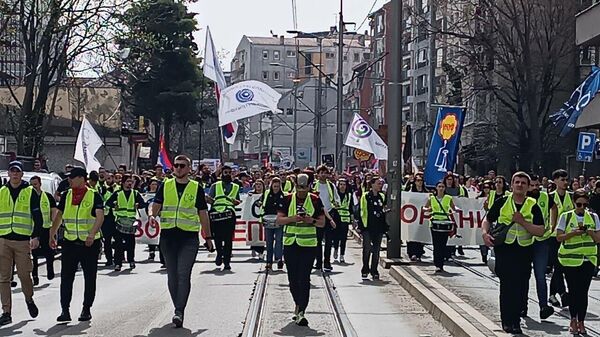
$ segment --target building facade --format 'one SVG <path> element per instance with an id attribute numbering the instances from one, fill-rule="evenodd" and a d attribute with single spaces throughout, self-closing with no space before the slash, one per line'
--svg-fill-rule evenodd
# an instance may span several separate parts
<path id="1" fill-rule="evenodd" d="M 297 129 L 302 130 L 304 137 L 298 137 L 297 149 L 303 151 L 301 158 L 311 157 L 307 160 L 298 158 L 299 162 L 314 165 L 322 160 L 317 158 L 317 152 L 324 154 L 335 154 L 336 87 L 338 68 L 338 57 L 337 32 L 333 27 L 329 32 L 301 33 L 296 38 L 287 38 L 283 36 L 259 37 L 243 36 L 237 48 L 235 56 L 231 64 L 231 77 L 232 83 L 248 80 L 257 80 L 267 84 L 284 95 L 280 103 L 283 113 L 278 116 L 261 116 L 257 116 L 242 121 L 237 141 L 230 149 L 230 158 L 242 164 L 253 164 L 272 153 L 272 149 L 281 144 L 289 144 L 292 138 L 293 127 L 281 127 L 282 120 L 289 124 L 293 124 L 293 116 L 289 114 L 291 93 L 296 82 L 304 96 L 298 101 Z M 346 84 L 352 79 L 354 67 L 370 57 L 370 53 L 365 35 L 344 35 L 343 62 L 343 79 Z M 316 142 L 317 114 L 321 114 L 321 139 L 333 139 L 333 142 Z M 343 124 L 348 125 L 352 111 L 344 111 Z M 320 98 L 321 106 L 317 109 L 319 98 L 317 93 L 319 75 L 321 75 L 321 91 Z M 299 122 L 306 117 L 304 112 L 312 115 L 309 121 Z M 312 129 L 312 136 L 305 133 Z M 348 92 L 347 85 L 343 91 Z M 262 150 L 262 157 L 258 155 Z"/>

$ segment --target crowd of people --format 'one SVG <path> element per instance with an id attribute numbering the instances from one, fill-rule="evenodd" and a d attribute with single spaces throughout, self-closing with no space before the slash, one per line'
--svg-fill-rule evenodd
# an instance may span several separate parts
<path id="1" fill-rule="evenodd" d="M 61 248 L 60 296 L 61 312 L 57 319 L 60 323 L 71 321 L 70 305 L 76 272 L 82 269 L 84 280 L 84 299 L 79 321 L 92 320 L 91 310 L 96 294 L 96 281 L 99 262 L 118 273 L 127 265 L 133 270 L 136 266 L 136 231 L 138 211 L 144 209 L 152 226 L 160 226 L 160 244 L 148 246 L 148 260 L 154 260 L 158 250 L 161 267 L 167 270 L 168 287 L 174 307 L 173 325 L 182 327 L 191 286 L 191 273 L 202 238 L 207 251 L 216 253 L 214 262 L 226 272 L 230 270 L 236 219 L 236 208 L 242 201 L 241 195 L 255 196 L 251 211 L 264 227 L 266 246 L 251 246 L 252 253 L 265 258 L 265 270 L 286 268 L 295 306 L 294 320 L 299 326 L 309 325 L 305 314 L 310 294 L 310 274 L 313 269 L 330 272 L 334 261 L 344 265 L 349 229 L 353 228 L 362 236 L 363 248 L 361 278 L 379 280 L 378 263 L 382 240 L 388 229 L 386 221 L 385 180 L 373 172 L 366 171 L 337 173 L 325 166 L 286 171 L 270 168 L 250 170 L 238 169 L 223 165 L 213 171 L 204 164 L 193 170 L 190 159 L 185 156 L 176 156 L 172 169 L 165 169 L 159 163 L 151 170 L 143 170 L 137 174 L 122 165 L 112 172 L 103 168 L 89 172 L 80 166 L 66 165 L 63 179 L 53 194 L 42 190 L 42 177 L 34 176 L 25 182 L 23 164 L 17 160 L 9 163 L 8 178 L 0 189 L 0 290 L 3 312 L 0 318 L 0 326 L 12 323 L 11 286 L 15 288 L 14 273 L 18 276 L 31 317 L 36 317 L 39 311 L 33 299 L 34 287 L 39 284 L 39 258 L 46 258 L 46 277 L 51 280 L 55 277 L 54 264 L 57 248 Z M 39 174 L 48 173 L 37 160 L 32 171 Z"/>
<path id="2" fill-rule="evenodd" d="M 444 262 L 456 254 L 465 255 L 461 247 L 447 246 L 448 237 L 453 235 L 455 226 L 450 216 L 454 212 L 459 210 L 454 204 L 454 198 L 480 198 L 486 213 L 482 226 L 482 238 L 486 245 L 480 246 L 483 263 L 487 262 L 489 250 L 493 249 L 495 256 L 494 271 L 500 281 L 500 308 L 502 327 L 506 333 L 521 334 L 520 318 L 528 316 L 528 301 L 529 281 L 533 270 L 539 306 L 540 318 L 545 319 L 554 314 L 554 308 L 569 307 L 570 317 L 569 331 L 573 334 L 586 334 L 585 321 L 588 303 L 588 294 L 593 276 L 598 274 L 598 245 L 600 241 L 600 222 L 597 215 L 600 210 L 600 177 L 583 177 L 570 178 L 566 170 L 559 169 L 553 172 L 551 177 L 541 177 L 523 172 L 517 172 L 508 179 L 491 171 L 483 177 L 464 177 L 450 172 L 430 190 L 425 186 L 423 173 L 404 176 L 403 190 L 418 193 L 431 193 L 423 210 L 429 214 L 436 272 L 443 272 Z M 408 252 L 412 260 L 419 260 L 423 254 L 423 244 L 418 242 L 408 242 Z M 548 285 L 547 276 L 551 279 Z"/>

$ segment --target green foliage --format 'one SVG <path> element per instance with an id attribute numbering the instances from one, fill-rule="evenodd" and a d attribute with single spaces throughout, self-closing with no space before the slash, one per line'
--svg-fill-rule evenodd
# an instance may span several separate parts
<path id="1" fill-rule="evenodd" d="M 196 57 L 197 47 L 193 40 L 192 33 L 197 30 L 197 23 L 192 13 L 188 13 L 184 4 L 170 0 L 143 0 L 136 3 L 119 18 L 126 29 L 116 42 L 121 50 L 129 50 L 128 56 L 118 62 L 118 67 L 126 80 L 123 86 L 130 111 L 135 115 L 147 117 L 157 125 L 165 121 L 169 124 L 175 121 L 185 124 L 198 122 L 201 117 L 200 104 L 204 79 Z"/>

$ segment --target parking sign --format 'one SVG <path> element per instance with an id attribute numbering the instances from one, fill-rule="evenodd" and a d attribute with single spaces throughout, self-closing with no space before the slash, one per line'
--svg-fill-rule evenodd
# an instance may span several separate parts
<path id="1" fill-rule="evenodd" d="M 596 140 L 596 136 L 594 133 L 586 132 L 580 132 L 579 135 L 577 149 L 577 153 L 576 157 L 577 161 L 588 162 L 592 162 L 593 155 L 595 148 Z"/>

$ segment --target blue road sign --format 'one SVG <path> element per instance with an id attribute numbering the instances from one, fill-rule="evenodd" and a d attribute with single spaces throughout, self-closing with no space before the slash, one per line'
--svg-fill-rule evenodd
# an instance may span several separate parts
<path id="1" fill-rule="evenodd" d="M 584 162 L 592 162 L 594 150 L 595 150 L 596 139 L 596 135 L 594 133 L 584 132 L 580 132 L 578 140 L 576 160 Z"/>

